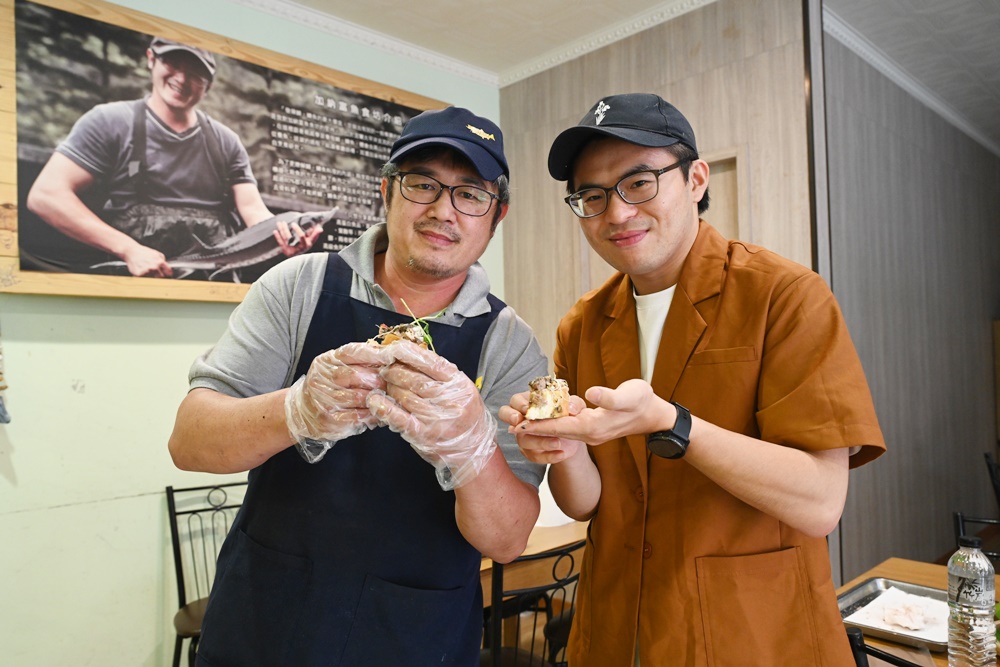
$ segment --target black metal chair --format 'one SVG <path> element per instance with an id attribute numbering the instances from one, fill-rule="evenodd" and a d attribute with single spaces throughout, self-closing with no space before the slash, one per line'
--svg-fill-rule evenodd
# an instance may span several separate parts
<path id="1" fill-rule="evenodd" d="M 953 517 L 956 549 L 958 546 L 959 538 L 966 535 L 979 535 L 982 530 L 978 531 L 969 531 L 970 526 L 1000 526 L 1000 519 L 983 517 L 974 517 L 966 515 L 960 512 L 954 512 Z M 1000 551 L 995 550 L 988 547 L 987 541 L 984 540 L 983 552 L 995 565 L 1000 564 Z M 996 543 L 995 539 L 990 542 Z"/>
<path id="2" fill-rule="evenodd" d="M 953 523 L 955 538 L 955 547 L 958 547 L 959 538 L 965 535 L 973 535 L 982 537 L 984 542 L 983 553 L 996 565 L 1000 565 L 1000 551 L 997 550 L 997 546 L 1000 542 L 1000 518 L 972 516 L 959 512 L 953 512 Z M 1000 508 L 1000 466 L 991 452 L 984 452 L 984 457 L 990 480 L 999 506 Z"/>
<path id="3" fill-rule="evenodd" d="M 985 452 L 984 456 L 986 463 L 989 476 L 999 508 L 1000 508 L 1000 466 L 990 452 Z"/>
<path id="4" fill-rule="evenodd" d="M 242 503 L 247 481 L 215 485 L 181 488 L 165 487 L 179 602 L 179 608 L 173 619 L 176 635 L 172 667 L 179 667 L 183 641 L 189 638 L 188 661 L 190 667 L 194 666 L 202 621 L 215 574 L 215 567 L 219 550 Z"/>
<path id="5" fill-rule="evenodd" d="M 868 656 L 874 657 L 888 664 L 898 667 L 920 667 L 919 665 L 876 648 L 865 644 L 863 634 L 860 628 L 854 627 L 848 627 L 847 632 L 853 656 L 857 667 L 869 667 Z"/>
<path id="6" fill-rule="evenodd" d="M 484 645 L 480 661 L 481 667 L 564 667 L 566 663 L 566 649 L 572 617 L 579 571 L 585 540 L 581 540 L 560 548 L 520 557 L 506 566 L 495 562 L 492 569 L 492 604 L 484 613 Z M 549 580 L 536 585 L 524 585 L 518 573 L 530 562 L 534 571 L 549 566 Z M 508 577 L 508 589 L 504 582 L 505 572 Z"/>

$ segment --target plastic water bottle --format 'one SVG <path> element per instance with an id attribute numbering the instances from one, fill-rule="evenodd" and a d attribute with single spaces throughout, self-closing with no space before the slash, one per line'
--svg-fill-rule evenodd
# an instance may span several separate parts
<path id="1" fill-rule="evenodd" d="M 948 561 L 948 596 L 949 612 L 948 667 L 996 667 L 996 628 L 994 620 L 995 590 L 994 568 L 989 559 L 981 552 L 981 538 L 964 536 L 959 539 L 960 548 Z"/>

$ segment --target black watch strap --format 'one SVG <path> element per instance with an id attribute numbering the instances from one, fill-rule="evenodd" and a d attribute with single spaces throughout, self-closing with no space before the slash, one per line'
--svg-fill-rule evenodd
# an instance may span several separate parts
<path id="1" fill-rule="evenodd" d="M 673 429 L 652 433 L 647 436 L 647 447 L 653 453 L 664 458 L 675 459 L 682 458 L 688 449 L 692 421 L 690 411 L 678 403 L 671 401 L 676 411 L 676 417 Z"/>
<path id="2" fill-rule="evenodd" d="M 669 402 L 676 408 L 676 418 L 674 427 L 671 430 L 676 437 L 683 439 L 685 443 L 689 443 L 690 434 L 692 423 L 691 413 L 687 408 L 675 402 Z"/>

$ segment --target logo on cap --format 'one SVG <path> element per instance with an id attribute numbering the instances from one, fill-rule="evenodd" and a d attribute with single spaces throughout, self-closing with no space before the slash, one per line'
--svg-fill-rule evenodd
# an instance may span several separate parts
<path id="1" fill-rule="evenodd" d="M 594 112 L 597 118 L 595 124 L 598 125 L 604 120 L 607 111 L 608 111 L 612 108 L 602 100 L 598 104 Z"/>
<path id="2" fill-rule="evenodd" d="M 495 137 L 493 133 L 488 133 L 481 129 L 470 125 L 465 126 L 474 134 L 485 140 L 495 141 Z"/>

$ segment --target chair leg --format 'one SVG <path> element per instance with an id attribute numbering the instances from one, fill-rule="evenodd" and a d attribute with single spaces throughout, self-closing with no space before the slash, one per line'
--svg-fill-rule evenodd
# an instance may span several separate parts
<path id="1" fill-rule="evenodd" d="M 188 661 L 189 667 L 195 667 L 197 652 L 197 646 L 199 637 L 192 637 L 190 641 L 188 653 Z"/>
<path id="2" fill-rule="evenodd" d="M 172 667 L 180 667 L 180 659 L 182 647 L 183 639 L 180 635 L 176 635 L 175 644 L 173 656 Z"/>
<path id="3" fill-rule="evenodd" d="M 869 662 L 865 648 L 864 638 L 861 630 L 855 627 L 849 627 L 847 630 L 848 637 L 854 659 L 857 667 L 869 667 Z"/>

